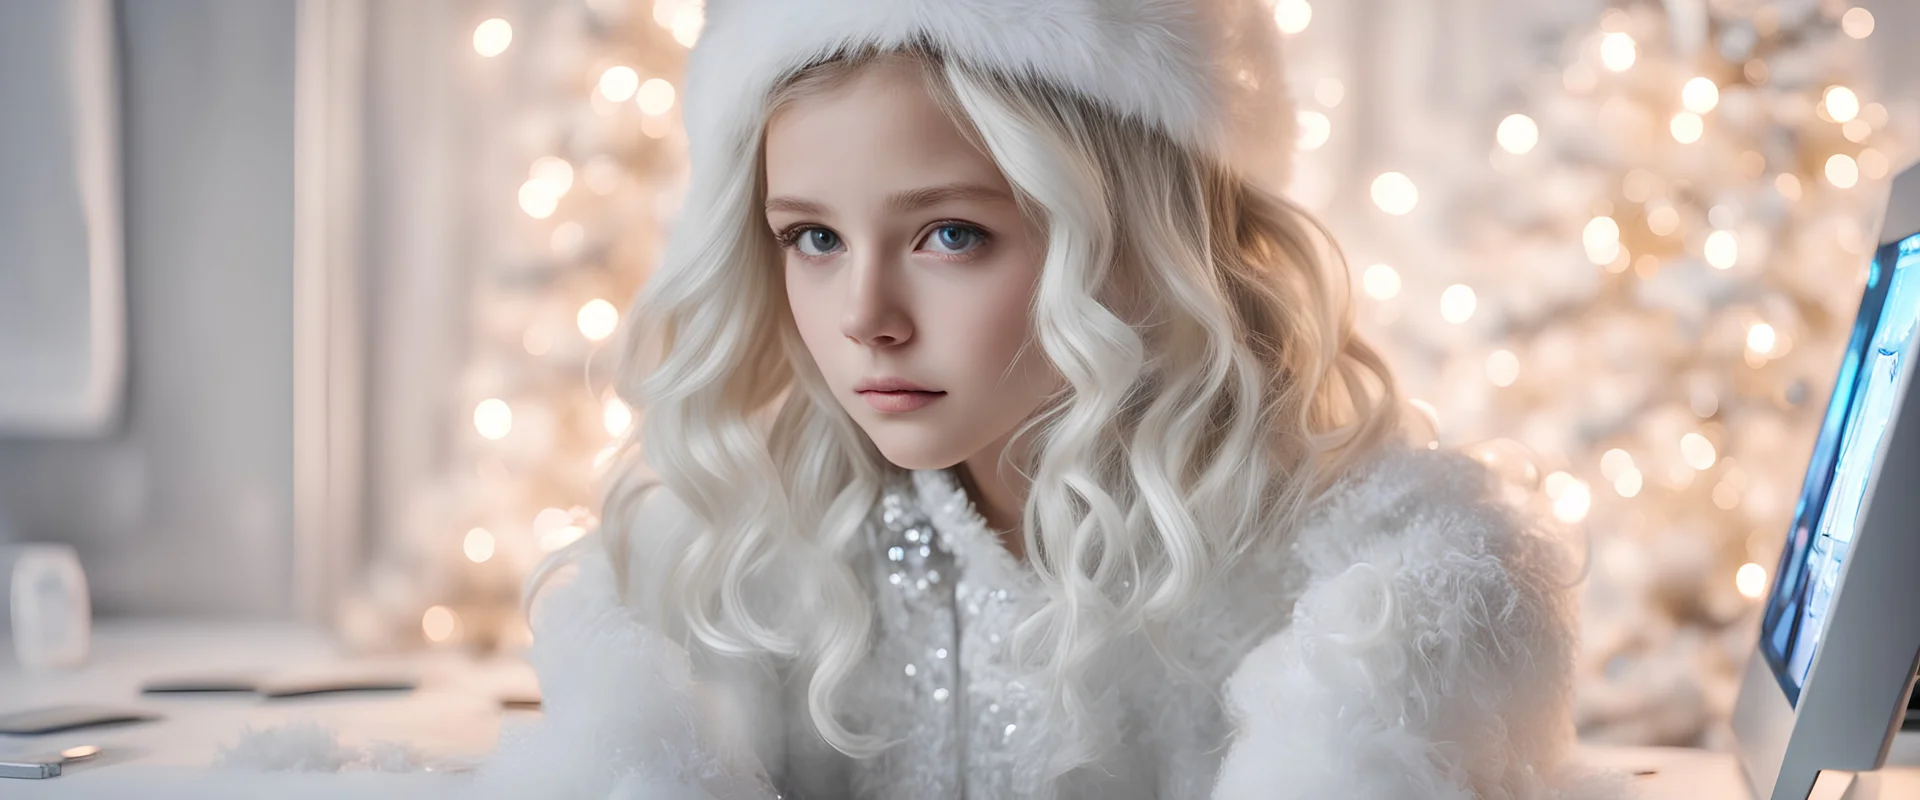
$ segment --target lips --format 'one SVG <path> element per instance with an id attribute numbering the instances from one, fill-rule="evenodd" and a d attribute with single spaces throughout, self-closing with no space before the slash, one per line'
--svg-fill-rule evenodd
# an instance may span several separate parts
<path id="1" fill-rule="evenodd" d="M 928 389 L 900 378 L 875 378 L 862 380 L 854 389 L 869 406 L 882 413 L 905 413 L 922 408 L 945 396 L 946 392 Z"/>

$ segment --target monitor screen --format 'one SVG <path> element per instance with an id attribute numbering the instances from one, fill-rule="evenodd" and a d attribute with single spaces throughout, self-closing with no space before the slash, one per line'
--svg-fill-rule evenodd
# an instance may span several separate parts
<path id="1" fill-rule="evenodd" d="M 1795 704 L 1828 622 L 1828 614 L 1858 523 L 1864 514 L 1863 501 L 1883 436 L 1895 411 L 1904 373 L 1912 368 L 1916 314 L 1920 316 L 1920 233 L 1880 248 L 1872 262 L 1868 282 L 1812 456 L 1762 624 L 1761 648 L 1790 701 Z"/>

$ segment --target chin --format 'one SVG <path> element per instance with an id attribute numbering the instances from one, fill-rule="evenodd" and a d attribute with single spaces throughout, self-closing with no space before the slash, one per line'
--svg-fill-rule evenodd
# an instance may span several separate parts
<path id="1" fill-rule="evenodd" d="M 971 454 L 955 442 L 926 440 L 920 437 L 900 435 L 899 431 L 884 431 L 879 437 L 868 431 L 870 439 L 885 458 L 894 465 L 903 469 L 914 470 L 946 469 L 964 461 Z"/>

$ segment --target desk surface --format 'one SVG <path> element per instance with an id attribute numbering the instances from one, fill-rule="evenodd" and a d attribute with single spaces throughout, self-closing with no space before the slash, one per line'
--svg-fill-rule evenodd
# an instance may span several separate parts
<path id="1" fill-rule="evenodd" d="M 536 685 L 531 670 L 515 659 L 483 663 L 451 653 L 423 653 L 379 660 L 347 659 L 317 632 L 288 625 L 141 622 L 100 625 L 89 665 L 69 673 L 33 674 L 22 671 L 4 647 L 0 647 L 0 710 L 68 703 L 130 705 L 159 712 L 167 717 L 161 722 L 33 737 L 0 737 L 0 754 L 55 751 L 84 743 L 103 747 L 97 759 L 70 766 L 62 778 L 37 781 L 0 779 L 0 793 L 9 798 L 123 797 L 133 787 L 144 797 L 396 797 L 451 796 L 445 775 L 272 774 L 209 788 L 205 768 L 248 727 L 263 729 L 309 719 L 338 731 L 343 746 L 402 741 L 427 760 L 478 759 L 493 749 L 502 726 L 524 712 L 502 711 L 498 697 L 532 691 Z M 282 674 L 275 666 L 300 663 L 302 672 L 343 668 L 407 673 L 419 679 L 419 690 L 403 695 L 339 695 L 266 701 L 252 696 L 140 696 L 139 684 L 154 677 L 200 673 Z M 1687 749 L 1585 746 L 1578 753 L 1582 762 L 1631 773 L 1644 800 L 1749 800 L 1733 756 Z M 1865 775 L 1837 789 L 1824 780 L 1816 800 L 1872 800 L 1920 797 L 1920 772 Z"/>

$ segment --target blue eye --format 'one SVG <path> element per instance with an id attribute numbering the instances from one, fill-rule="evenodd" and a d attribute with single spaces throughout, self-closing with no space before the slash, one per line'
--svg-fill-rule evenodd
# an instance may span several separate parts
<path id="1" fill-rule="evenodd" d="M 839 241 L 837 234 L 828 229 L 819 227 L 809 227 L 794 232 L 793 244 L 803 255 L 814 256 L 825 255 L 838 247 Z"/>
<path id="2" fill-rule="evenodd" d="M 932 247 L 938 251 L 950 254 L 961 254 L 976 247 L 987 237 L 984 232 L 971 226 L 952 224 L 938 226 L 929 236 L 928 240 Z"/>

